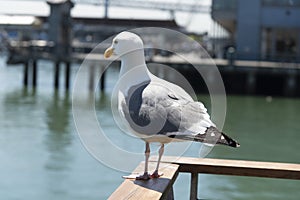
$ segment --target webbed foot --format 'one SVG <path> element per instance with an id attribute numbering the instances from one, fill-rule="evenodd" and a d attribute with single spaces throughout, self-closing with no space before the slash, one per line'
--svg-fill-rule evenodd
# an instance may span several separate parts
<path id="1" fill-rule="evenodd" d="M 144 174 L 136 177 L 136 180 L 148 180 L 152 177 L 146 172 Z"/>

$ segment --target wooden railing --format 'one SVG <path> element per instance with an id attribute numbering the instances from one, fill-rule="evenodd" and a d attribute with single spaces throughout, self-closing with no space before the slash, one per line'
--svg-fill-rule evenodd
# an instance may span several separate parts
<path id="1" fill-rule="evenodd" d="M 276 178 L 300 180 L 300 164 L 280 163 L 233 160 L 211 159 L 206 158 L 202 159 L 198 158 L 181 157 L 177 159 L 173 157 L 163 157 L 162 163 L 160 169 L 161 172 L 163 172 L 163 176 L 157 179 L 152 179 L 145 181 L 130 179 L 126 179 L 119 187 L 109 198 L 110 200 L 131 199 L 149 199 L 153 200 L 160 199 L 174 199 L 173 190 L 173 185 L 179 173 L 182 172 L 191 174 L 191 178 L 190 199 L 193 200 L 197 199 L 198 181 L 198 173 L 212 174 L 227 175 L 246 176 L 259 177 Z M 144 165 L 143 161 L 134 171 L 133 174 L 142 173 Z M 156 163 L 155 159 L 151 159 L 149 163 L 149 170 L 154 170 Z"/>

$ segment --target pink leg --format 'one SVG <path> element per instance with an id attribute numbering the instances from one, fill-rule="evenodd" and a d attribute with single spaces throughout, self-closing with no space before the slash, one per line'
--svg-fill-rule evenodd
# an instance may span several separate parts
<path id="1" fill-rule="evenodd" d="M 148 162 L 150 154 L 150 146 L 148 142 L 146 142 L 145 157 L 145 165 L 144 174 L 140 176 L 136 177 L 136 180 L 146 180 L 150 179 L 150 175 L 148 173 Z"/>
<path id="2" fill-rule="evenodd" d="M 162 156 L 164 152 L 164 144 L 161 144 L 161 146 L 159 150 L 159 155 L 156 169 L 152 175 L 151 174 L 151 178 L 159 178 L 160 176 L 158 172 L 159 166 L 161 159 Z"/>

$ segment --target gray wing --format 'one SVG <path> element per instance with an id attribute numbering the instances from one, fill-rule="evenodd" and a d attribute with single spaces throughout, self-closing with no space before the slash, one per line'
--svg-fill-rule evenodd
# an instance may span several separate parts
<path id="1" fill-rule="evenodd" d="M 131 128 L 136 132 L 147 135 L 152 135 L 159 134 L 173 137 L 177 135 L 191 135 L 204 134 L 207 128 L 214 125 L 211 121 L 203 104 L 199 102 L 195 102 L 176 94 L 176 91 L 172 91 L 166 86 L 152 82 L 148 82 L 131 88 L 125 98 L 125 100 L 122 104 L 122 109 L 125 117 Z"/>

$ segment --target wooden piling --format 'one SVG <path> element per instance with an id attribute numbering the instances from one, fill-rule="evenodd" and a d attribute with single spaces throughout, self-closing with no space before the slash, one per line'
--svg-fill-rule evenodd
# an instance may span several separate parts
<path id="1" fill-rule="evenodd" d="M 247 76 L 246 84 L 246 88 L 245 88 L 247 92 L 247 94 L 255 94 L 256 90 L 256 73 L 254 72 L 249 72 Z"/>
<path id="2" fill-rule="evenodd" d="M 105 81 L 106 71 L 104 67 L 101 67 L 101 75 L 102 73 L 101 79 L 101 83 L 100 88 L 101 92 L 103 92 L 105 88 Z"/>
<path id="3" fill-rule="evenodd" d="M 29 65 L 29 61 L 28 61 L 24 63 L 24 75 L 23 80 L 23 84 L 26 88 L 28 85 L 28 77 Z"/>
<path id="4" fill-rule="evenodd" d="M 297 78 L 297 74 L 295 69 L 289 69 L 288 74 L 288 76 L 286 76 L 285 84 L 283 90 L 284 88 L 284 90 L 283 94 L 290 97 L 295 96 L 296 92 Z"/>
<path id="5" fill-rule="evenodd" d="M 37 85 L 37 62 L 38 61 L 34 60 L 32 62 L 32 85 L 34 89 Z"/>
<path id="6" fill-rule="evenodd" d="M 69 90 L 70 84 L 70 62 L 66 62 L 65 65 L 65 89 L 68 90 Z"/>
<path id="7" fill-rule="evenodd" d="M 94 92 L 94 86 L 95 68 L 94 64 L 91 64 L 89 68 L 89 92 Z"/>
<path id="8" fill-rule="evenodd" d="M 57 61 L 55 64 L 55 68 L 54 77 L 55 75 L 54 80 L 54 87 L 55 89 L 59 89 L 59 68 L 60 62 Z"/>

